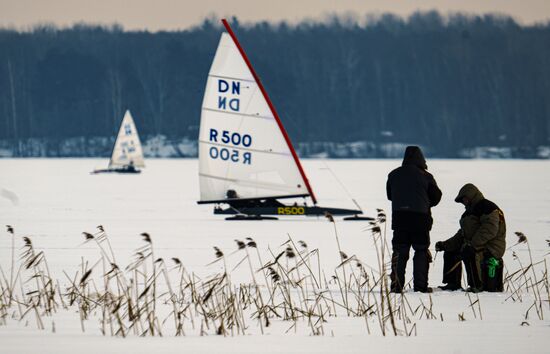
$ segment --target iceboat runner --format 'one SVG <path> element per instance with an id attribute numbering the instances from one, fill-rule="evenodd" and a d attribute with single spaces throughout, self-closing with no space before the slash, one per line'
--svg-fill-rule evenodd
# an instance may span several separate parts
<path id="1" fill-rule="evenodd" d="M 208 77 L 202 106 L 199 139 L 199 164 L 200 204 L 212 203 L 216 205 L 213 214 L 232 215 L 226 219 L 244 220 L 275 219 L 274 215 L 290 215 L 323 216 L 328 213 L 332 215 L 351 216 L 355 219 L 373 219 L 359 216 L 363 211 L 352 209 L 329 208 L 317 206 L 317 200 L 287 133 L 264 87 L 227 21 L 221 20 L 227 31 L 222 34 Z M 303 203 L 284 204 L 281 200 L 290 198 L 310 198 L 314 206 Z"/>
<path id="2" fill-rule="evenodd" d="M 142 149 L 138 133 L 133 119 L 129 110 L 127 110 L 122 121 L 116 141 L 114 145 L 110 161 L 107 169 L 94 170 L 92 173 L 119 173 L 134 174 L 142 172 L 137 168 L 141 168 L 145 167 Z"/>

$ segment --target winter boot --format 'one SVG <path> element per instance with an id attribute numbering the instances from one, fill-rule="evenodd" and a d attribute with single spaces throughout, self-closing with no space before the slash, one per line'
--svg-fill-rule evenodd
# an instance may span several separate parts
<path id="1" fill-rule="evenodd" d="M 445 285 L 439 286 L 439 290 L 440 289 L 444 291 L 453 291 L 462 290 L 462 287 L 458 284 L 457 284 L 450 283 Z"/>

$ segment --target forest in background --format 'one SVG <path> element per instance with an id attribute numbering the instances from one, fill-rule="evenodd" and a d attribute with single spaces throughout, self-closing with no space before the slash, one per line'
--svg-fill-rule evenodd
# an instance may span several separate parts
<path id="1" fill-rule="evenodd" d="M 313 146 L 348 146 L 358 144 L 369 149 L 371 156 L 380 156 L 380 147 L 419 144 L 428 149 L 432 156 L 453 157 L 480 147 L 510 148 L 520 152 L 518 156 L 537 156 L 537 151 L 550 144 L 550 23 L 522 27 L 511 18 L 500 15 L 475 16 L 462 14 L 443 16 L 436 12 L 413 14 L 405 19 L 392 15 L 371 16 L 364 26 L 335 17 L 323 23 L 306 22 L 296 25 L 261 23 L 242 25 L 234 18 L 231 23 L 276 107 L 291 138 L 306 156 Z M 63 29 L 48 25 L 37 26 L 28 32 L 0 28 L 0 148 L 11 150 L 13 156 L 29 156 L 28 141 L 45 142 L 47 156 L 107 155 L 125 110 L 130 108 L 142 137 L 163 137 L 169 141 L 196 141 L 203 94 L 207 76 L 222 30 L 219 21 L 211 19 L 190 30 L 168 32 L 126 31 L 120 26 L 97 26 L 82 24 Z M 105 149 L 91 148 L 71 154 L 71 148 L 63 150 L 60 145 L 76 139 L 86 144 L 91 141 L 107 141 Z"/>

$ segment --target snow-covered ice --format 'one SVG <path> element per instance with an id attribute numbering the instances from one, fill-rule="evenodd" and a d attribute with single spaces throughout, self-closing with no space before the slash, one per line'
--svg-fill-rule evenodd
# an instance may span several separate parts
<path id="1" fill-rule="evenodd" d="M 331 272 L 339 262 L 332 224 L 321 218 L 286 217 L 278 221 L 229 222 L 212 214 L 212 206 L 195 204 L 198 197 L 197 160 L 146 160 L 147 167 L 141 175 L 89 175 L 94 168 L 106 165 L 107 160 L 89 159 L 0 159 L 0 190 L 8 191 L 18 202 L 0 195 L 0 225 L 14 225 L 18 249 L 21 245 L 20 236 L 30 236 L 37 250 L 44 251 L 55 278 L 63 279 L 63 270 L 74 272 L 83 258 L 97 260 L 97 248 L 83 242 L 82 231 L 93 232 L 98 224 L 105 227 L 120 263 L 127 264 L 136 248 L 141 245 L 140 233 L 148 232 L 153 240 L 157 257 L 179 257 L 186 267 L 202 277 L 220 270 L 218 264 L 206 266 L 214 259 L 213 245 L 230 253 L 236 249 L 234 239 L 255 238 L 261 252 L 267 256 L 269 248 L 277 251 L 290 235 L 296 240 L 304 240 L 309 246 L 320 250 L 323 269 Z M 56 333 L 52 333 L 50 323 L 40 332 L 32 322 L 27 325 L 11 321 L 7 326 L 0 326 L 0 353 L 101 353 L 228 352 L 238 353 L 277 352 L 354 352 L 459 353 L 548 352 L 547 337 L 550 332 L 550 311 L 547 305 L 544 321 L 531 314 L 527 320 L 523 317 L 533 300 L 526 297 L 523 302 L 514 302 L 505 294 L 480 294 L 484 320 L 473 317 L 467 296 L 463 292 L 432 294 L 434 311 L 446 320 L 417 320 L 417 337 L 383 337 L 377 332 L 367 335 L 362 319 L 342 317 L 329 319 L 330 334 L 320 337 L 311 337 L 305 325 L 285 335 L 286 326 L 275 325 L 263 336 L 258 334 L 237 337 L 199 336 L 151 338 L 128 337 L 124 339 L 101 336 L 98 322 L 88 321 L 86 333 L 81 333 L 76 314 L 65 314 L 56 321 Z M 522 160 L 429 160 L 428 165 L 443 191 L 443 201 L 432 211 L 435 220 L 431 244 L 448 237 L 456 231 L 463 207 L 452 201 L 463 183 L 472 182 L 503 209 L 507 219 L 509 247 L 517 241 L 513 231 L 522 231 L 527 235 L 535 261 L 543 259 L 549 250 L 546 240 L 550 238 L 550 164 L 546 161 Z M 322 206 L 354 207 L 340 181 L 364 209 L 367 215 L 375 215 L 375 208 L 391 209 L 384 192 L 387 173 L 401 163 L 397 160 L 304 160 L 303 165 Z M 375 266 L 377 261 L 371 235 L 365 231 L 365 223 L 337 221 L 342 251 L 355 255 L 368 265 Z M 0 266 L 8 270 L 11 254 L 11 240 L 5 230 L 0 230 Z M 438 256 L 430 272 L 430 284 L 437 287 L 441 279 L 442 257 Z M 522 244 L 513 249 L 521 261 L 528 261 L 527 248 Z M 518 269 L 510 250 L 503 259 L 510 269 Z M 428 301 L 428 295 L 411 293 L 407 295 L 412 301 Z M 247 279 L 249 273 L 237 271 L 231 277 Z M 458 321 L 459 313 L 464 313 L 466 321 Z M 407 273 L 409 279 L 412 269 L 411 261 Z M 237 263 L 241 257 L 235 256 L 233 262 Z"/>

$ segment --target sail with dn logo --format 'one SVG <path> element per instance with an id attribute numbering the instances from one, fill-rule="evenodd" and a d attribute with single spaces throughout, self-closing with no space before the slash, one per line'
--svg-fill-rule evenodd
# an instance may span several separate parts
<path id="1" fill-rule="evenodd" d="M 109 166 L 109 168 L 118 167 L 122 167 L 132 165 L 135 167 L 145 167 L 142 149 L 135 123 L 129 110 L 127 110 L 124 116 L 113 150 Z"/>
<path id="2" fill-rule="evenodd" d="M 222 21 L 228 33 L 222 33 L 209 73 L 202 106 L 199 139 L 199 165 L 200 203 L 218 203 L 229 204 L 229 209 L 215 208 L 215 214 L 235 214 L 239 216 L 286 215 L 323 215 L 326 211 L 344 215 L 354 215 L 361 214 L 361 210 L 329 209 L 315 206 L 287 209 L 278 199 L 304 197 L 309 197 L 316 204 L 315 196 L 291 142 L 273 105 L 244 51 L 226 20 Z"/>
<path id="3" fill-rule="evenodd" d="M 110 161 L 107 169 L 94 170 L 93 173 L 108 173 L 112 172 L 121 173 L 139 173 L 138 167 L 145 167 L 142 149 L 136 126 L 129 110 L 127 110 L 122 121 L 113 149 Z"/>

